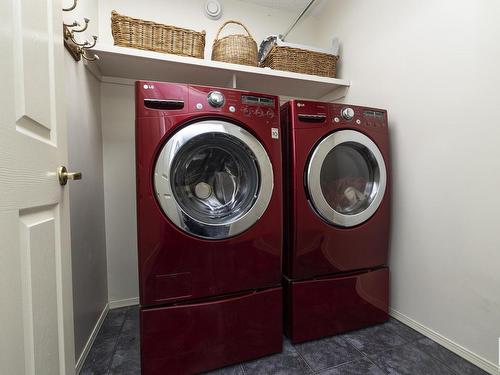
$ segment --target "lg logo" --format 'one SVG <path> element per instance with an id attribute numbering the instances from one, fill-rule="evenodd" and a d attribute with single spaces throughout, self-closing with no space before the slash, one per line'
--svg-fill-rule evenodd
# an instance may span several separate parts
<path id="1" fill-rule="evenodd" d="M 144 84 L 143 88 L 146 89 L 154 89 L 154 85 L 152 85 Z"/>

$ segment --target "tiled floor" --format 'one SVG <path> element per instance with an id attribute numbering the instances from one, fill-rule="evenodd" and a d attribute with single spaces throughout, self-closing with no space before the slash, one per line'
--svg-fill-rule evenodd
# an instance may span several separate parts
<path id="1" fill-rule="evenodd" d="M 331 375 L 369 374 L 378 375 L 389 374 L 434 375 L 487 375 L 483 371 L 408 327 L 392 319 L 385 324 L 324 339 L 293 345 L 285 338 L 283 352 L 278 354 L 211 372 L 210 375 L 281 375 L 308 374 Z M 140 374 L 138 307 L 130 307 L 110 311 L 97 337 L 80 374 L 85 375 L 99 375 L 109 374 L 136 375 Z"/>

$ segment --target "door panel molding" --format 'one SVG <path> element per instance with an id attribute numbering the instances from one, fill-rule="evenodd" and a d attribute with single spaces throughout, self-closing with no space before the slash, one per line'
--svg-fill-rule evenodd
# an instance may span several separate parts
<path id="1" fill-rule="evenodd" d="M 59 301 L 57 280 L 56 251 L 56 220 L 54 208 L 49 206 L 36 209 L 23 210 L 19 212 L 19 230 L 22 278 L 23 282 L 23 301 L 25 364 L 25 368 L 34 374 L 56 374 L 61 371 L 58 351 L 45 352 L 46 347 L 59 347 L 59 334 L 61 330 L 58 319 L 59 311 Z"/>

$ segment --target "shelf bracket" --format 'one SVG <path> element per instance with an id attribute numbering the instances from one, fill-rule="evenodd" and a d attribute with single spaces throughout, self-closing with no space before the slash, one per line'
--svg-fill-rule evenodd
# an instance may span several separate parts
<path id="1" fill-rule="evenodd" d="M 238 88 L 237 87 L 237 78 L 236 73 L 233 73 L 231 79 L 230 83 L 229 81 L 229 86 L 234 89 Z"/>

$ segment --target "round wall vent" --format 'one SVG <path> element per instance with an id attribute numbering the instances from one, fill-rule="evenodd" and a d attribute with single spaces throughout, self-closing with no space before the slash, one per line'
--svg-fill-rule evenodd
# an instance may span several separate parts
<path id="1" fill-rule="evenodd" d="M 207 0 L 206 4 L 205 5 L 205 13 L 207 17 L 211 19 L 216 20 L 220 19 L 222 15 L 222 7 L 218 0 Z"/>

